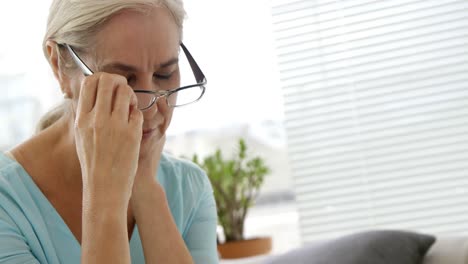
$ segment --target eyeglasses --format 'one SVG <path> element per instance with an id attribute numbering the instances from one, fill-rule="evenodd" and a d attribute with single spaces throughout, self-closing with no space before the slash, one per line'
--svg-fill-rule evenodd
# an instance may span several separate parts
<path id="1" fill-rule="evenodd" d="M 164 97 L 168 106 L 171 107 L 180 107 L 194 103 L 200 100 L 204 94 L 207 81 L 205 76 L 196 62 L 184 44 L 182 42 L 180 45 L 187 59 L 188 63 L 195 78 L 196 83 L 194 84 L 182 86 L 174 89 L 168 90 L 151 91 L 149 90 L 134 90 L 137 97 L 138 107 L 141 110 L 146 110 L 153 106 L 159 98 Z M 61 46 L 65 46 L 68 50 L 74 62 L 81 70 L 85 76 L 89 76 L 95 73 L 81 60 L 81 59 L 70 45 L 66 44 L 58 44 Z"/>

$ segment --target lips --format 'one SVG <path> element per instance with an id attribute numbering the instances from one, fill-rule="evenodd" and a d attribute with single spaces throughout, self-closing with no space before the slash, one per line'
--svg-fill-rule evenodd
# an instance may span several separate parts
<path id="1" fill-rule="evenodd" d="M 152 128 L 154 129 L 144 129 L 142 133 L 144 134 L 148 134 L 151 133 L 157 129 Z"/>
<path id="2" fill-rule="evenodd" d="M 144 129 L 142 135 L 142 140 L 148 139 L 149 138 L 153 136 L 153 135 L 156 130 L 157 129 Z"/>

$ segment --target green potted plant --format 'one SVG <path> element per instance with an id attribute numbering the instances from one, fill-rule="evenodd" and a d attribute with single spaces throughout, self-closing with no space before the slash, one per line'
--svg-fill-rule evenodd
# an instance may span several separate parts
<path id="1" fill-rule="evenodd" d="M 250 158 L 247 152 L 247 147 L 244 140 L 240 138 L 237 151 L 232 159 L 226 159 L 222 154 L 221 150 L 217 149 L 214 154 L 208 155 L 201 161 L 196 153 L 191 160 L 205 170 L 212 184 L 217 205 L 219 223 L 223 228 L 225 239 L 225 243 L 217 245 L 222 258 L 239 258 L 268 253 L 271 249 L 271 238 L 264 238 L 246 239 L 244 235 L 244 225 L 248 210 L 252 207 L 259 193 L 259 189 L 264 181 L 264 177 L 270 172 L 263 159 L 257 156 Z"/>

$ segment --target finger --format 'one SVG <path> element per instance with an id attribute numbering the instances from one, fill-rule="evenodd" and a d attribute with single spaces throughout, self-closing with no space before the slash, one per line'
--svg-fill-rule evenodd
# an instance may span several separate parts
<path id="1" fill-rule="evenodd" d="M 116 88 L 116 93 L 114 105 L 112 113 L 112 116 L 116 116 L 126 120 L 128 120 L 129 116 L 130 108 L 131 107 L 134 100 L 134 93 L 130 86 L 126 85 L 124 86 L 120 86 Z"/>
<path id="2" fill-rule="evenodd" d="M 98 115 L 110 116 L 112 111 L 112 104 L 114 93 L 115 88 L 120 85 L 126 84 L 126 79 L 121 76 L 108 74 L 102 72 L 99 77 L 99 84 L 97 90 L 97 95 L 95 108 Z"/>
<path id="3" fill-rule="evenodd" d="M 129 108 L 129 112 L 128 121 L 129 123 L 132 118 L 132 112 L 138 110 L 138 105 L 137 100 L 135 95 L 134 97 L 132 97 L 130 106 Z"/>
<path id="4" fill-rule="evenodd" d="M 138 131 L 135 132 L 142 136 L 143 115 L 141 111 L 135 107 L 132 107 L 130 111 L 129 118 L 129 122 L 134 128 L 138 130 Z"/>
<path id="5" fill-rule="evenodd" d="M 131 106 L 135 106 L 133 107 L 138 108 L 138 99 L 136 94 L 133 90 L 132 88 L 132 95 L 131 102 Z"/>
<path id="6" fill-rule="evenodd" d="M 77 112 L 78 114 L 83 113 L 88 113 L 92 111 L 95 105 L 97 89 L 98 84 L 99 80 L 100 79 L 93 75 L 87 77 L 83 80 L 81 84 L 79 97 L 78 101 Z"/>

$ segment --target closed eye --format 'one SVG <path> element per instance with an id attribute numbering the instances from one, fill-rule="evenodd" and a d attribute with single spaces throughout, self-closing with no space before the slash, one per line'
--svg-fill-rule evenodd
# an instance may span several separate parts
<path id="1" fill-rule="evenodd" d="M 167 74 L 154 74 L 153 77 L 158 79 L 167 80 L 171 78 L 173 74 L 174 73 L 171 73 Z"/>

